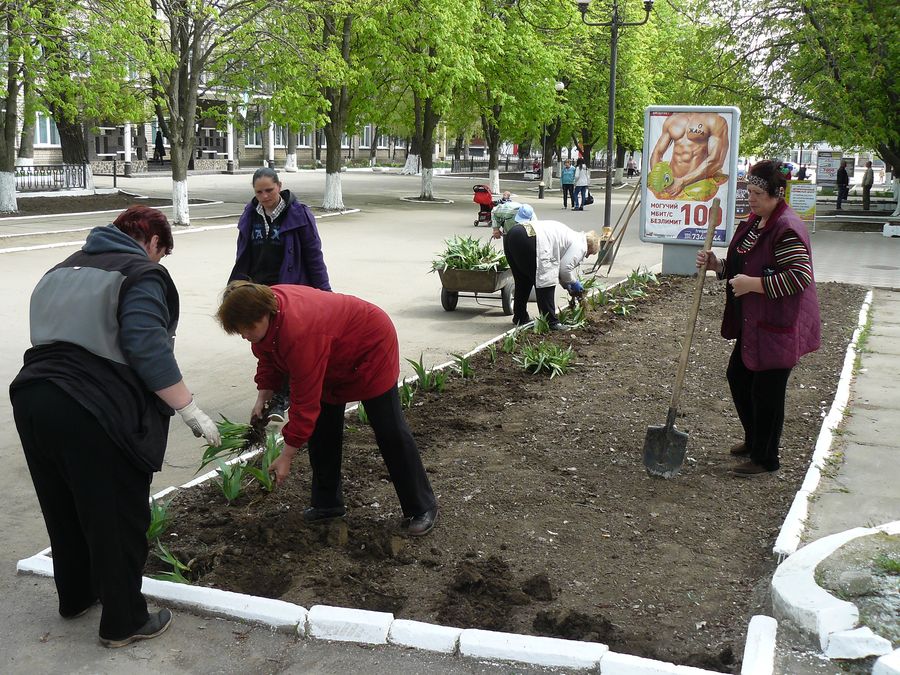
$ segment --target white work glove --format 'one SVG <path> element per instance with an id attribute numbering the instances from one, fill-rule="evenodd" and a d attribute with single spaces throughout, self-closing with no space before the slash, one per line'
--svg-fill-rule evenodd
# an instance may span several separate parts
<path id="1" fill-rule="evenodd" d="M 180 414 L 185 424 L 190 427 L 196 437 L 203 436 L 209 446 L 216 447 L 222 444 L 219 432 L 216 425 L 210 417 L 201 410 L 193 400 L 188 405 L 176 411 Z"/>

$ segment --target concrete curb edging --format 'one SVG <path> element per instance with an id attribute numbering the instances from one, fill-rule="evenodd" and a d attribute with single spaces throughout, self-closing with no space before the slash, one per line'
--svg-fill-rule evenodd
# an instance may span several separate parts
<path id="1" fill-rule="evenodd" d="M 762 615 L 756 615 L 751 618 L 748 628 L 740 675 L 772 675 L 774 668 L 775 651 L 777 628 L 777 622 L 774 618 Z"/>
<path id="2" fill-rule="evenodd" d="M 857 326 L 846 351 L 844 362 L 832 405 L 823 420 L 820 431 L 806 476 L 794 499 L 773 546 L 773 551 L 779 562 L 797 551 L 804 529 L 809 507 L 809 499 L 817 488 L 821 478 L 821 471 L 826 465 L 827 459 L 831 456 L 835 429 L 841 424 L 849 399 L 859 337 L 867 324 L 873 296 L 873 291 L 869 290 L 860 309 Z"/>
<path id="3" fill-rule="evenodd" d="M 817 640 L 821 650 L 828 658 L 853 659 L 888 654 L 891 650 L 891 642 L 876 635 L 869 628 L 858 628 L 859 612 L 854 604 L 836 598 L 816 583 L 815 571 L 819 563 L 845 544 L 860 537 L 880 533 L 891 535 L 900 534 L 900 521 L 894 521 L 874 528 L 856 528 L 828 536 L 808 544 L 791 555 L 778 566 L 772 578 L 772 602 L 776 616 L 788 619 L 802 631 Z"/>

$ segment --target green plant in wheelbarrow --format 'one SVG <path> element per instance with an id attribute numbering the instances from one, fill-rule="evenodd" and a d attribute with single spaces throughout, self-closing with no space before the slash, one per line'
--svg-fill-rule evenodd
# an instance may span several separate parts
<path id="1" fill-rule="evenodd" d="M 450 269 L 490 271 L 501 271 L 509 268 L 505 256 L 491 245 L 489 241 L 484 243 L 479 239 L 472 237 L 465 237 L 456 236 L 445 241 L 446 247 L 432 262 L 432 271 L 438 271 Z"/>

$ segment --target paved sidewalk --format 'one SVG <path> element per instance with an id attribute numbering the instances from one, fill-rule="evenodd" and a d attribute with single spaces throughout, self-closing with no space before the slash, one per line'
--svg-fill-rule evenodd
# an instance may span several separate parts
<path id="1" fill-rule="evenodd" d="M 34 534 L 41 526 L 28 476 L 14 442 L 8 442 L 2 449 L 8 478 L 0 478 L 6 515 L 0 514 L 7 555 L 0 558 L 0 673 L 84 672 L 99 673 L 323 673 L 367 671 L 371 673 L 538 673 L 544 669 L 492 664 L 388 647 L 372 647 L 304 640 L 233 621 L 200 617 L 178 610 L 173 628 L 164 638 L 121 650 L 106 650 L 96 646 L 97 609 L 78 621 L 64 621 L 54 615 L 56 595 L 50 580 L 27 576 L 11 578 L 10 557 L 26 557 L 45 545 L 46 533 Z M 875 525 L 900 518 L 898 455 L 900 439 L 900 293 L 900 241 L 872 233 L 820 231 L 812 235 L 814 261 L 818 282 L 839 281 L 877 287 L 872 308 L 872 326 L 861 370 L 853 386 L 845 433 L 844 462 L 834 479 L 819 486 L 820 497 L 812 502 L 806 538 L 814 539 L 852 527 Z M 471 189 L 456 181 L 454 198 L 468 201 L 450 209 L 462 225 L 454 231 L 436 217 L 400 211 L 394 194 L 374 199 L 363 216 L 330 219 L 324 229 L 330 245 L 347 257 L 334 256 L 333 272 L 341 278 L 344 289 L 389 303 L 399 289 L 385 280 L 394 267 L 417 269 L 415 283 L 434 281 L 420 272 L 437 239 L 456 233 L 488 234 L 471 227 Z M 424 325 L 440 334 L 440 347 L 423 350 L 434 356 L 452 350 L 443 346 L 448 339 L 506 329 L 507 320 L 491 309 L 484 318 L 467 307 L 455 316 L 442 316 L 434 289 L 430 287 L 395 314 L 403 341 L 417 354 Z M 233 233 L 212 231 L 178 239 L 179 253 L 171 259 L 181 277 L 207 274 L 207 267 L 233 254 Z M 5 272 L 18 280 L 0 288 L 4 294 L 27 294 L 36 275 L 65 255 L 63 250 L 46 252 L 47 258 L 14 254 L 0 256 Z M 838 673 L 840 668 L 812 659 L 803 663 L 791 657 L 798 645 L 789 641 L 788 631 L 780 631 L 779 674 Z M 660 247 L 636 242 L 636 232 L 630 232 L 614 271 L 623 274 L 642 264 L 652 267 L 660 261 Z M 244 352 L 217 335 L 195 355 L 186 338 L 179 345 L 188 373 L 199 374 L 192 363 Z M 555 198 L 533 203 L 545 218 L 560 217 L 579 230 L 595 226 L 599 211 L 582 214 L 563 213 Z M 191 196 L 220 196 L 223 177 L 192 177 Z M 173 442 L 165 484 L 175 483 L 193 469 L 182 465 Z M 21 342 L 22 315 L 0 312 L 0 320 L 6 321 L 5 340 Z M 195 306 L 185 320 L 192 342 L 200 339 L 206 308 Z M 167 180 L 149 179 L 130 183 L 134 190 L 163 195 L 171 188 Z M 244 410 L 246 398 L 228 390 L 221 393 L 224 413 Z M 56 219 L 67 227 L 85 227 L 96 224 L 94 215 Z M 387 251 L 361 250 L 374 229 Z M 22 354 L 6 348 L 7 370 L 16 370 Z M 215 211 L 228 216 L 242 201 L 236 196 Z M 182 291 L 192 304 L 210 289 L 205 288 Z M 209 398 L 218 380 L 193 385 Z M 0 420 L 9 423 L 8 403 L 0 407 Z M 365 274 L 366 265 L 378 267 L 378 279 Z M 416 182 L 408 181 L 395 191 L 409 193 Z M 240 189 L 249 194 L 248 177 L 241 176 Z M 221 269 L 210 275 L 219 287 Z M 325 175 L 309 174 L 318 182 Z M 403 241 L 393 239 L 402 229 Z M 285 182 L 299 180 L 285 174 Z"/>

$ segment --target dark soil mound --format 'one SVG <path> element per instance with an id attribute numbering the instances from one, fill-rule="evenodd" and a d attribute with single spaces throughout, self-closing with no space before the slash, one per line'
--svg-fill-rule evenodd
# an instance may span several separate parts
<path id="1" fill-rule="evenodd" d="M 114 210 L 123 210 L 134 204 L 141 204 L 149 206 L 171 206 L 171 199 L 160 199 L 148 198 L 119 192 L 112 194 L 101 194 L 82 196 L 34 197 L 22 197 L 17 200 L 18 211 L 9 213 L 0 213 L 0 217 L 82 213 L 88 212 Z M 189 204 L 207 203 L 205 200 L 196 200 L 190 199 Z"/>

